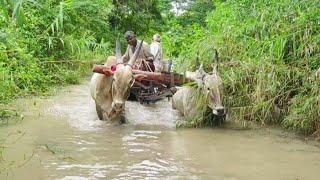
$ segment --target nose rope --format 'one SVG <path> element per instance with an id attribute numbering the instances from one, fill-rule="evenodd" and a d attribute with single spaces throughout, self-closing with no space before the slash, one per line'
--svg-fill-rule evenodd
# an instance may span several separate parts
<path id="1" fill-rule="evenodd" d="M 131 87 L 134 85 L 135 81 L 135 79 L 133 75 L 132 76 L 133 81 L 130 86 Z"/>
<path id="2" fill-rule="evenodd" d="M 127 63 L 117 63 L 116 66 L 120 64 L 124 65 L 125 67 L 127 65 L 131 67 L 131 69 L 133 69 L 133 65 L 131 65 Z"/>
<path id="3" fill-rule="evenodd" d="M 144 59 L 142 59 L 142 61 L 146 66 L 149 71 L 152 72 L 152 71 L 151 67 L 150 67 L 148 62 Z"/>

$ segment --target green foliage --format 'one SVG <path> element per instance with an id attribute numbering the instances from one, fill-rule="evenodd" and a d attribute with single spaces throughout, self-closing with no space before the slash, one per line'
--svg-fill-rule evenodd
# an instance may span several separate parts
<path id="1" fill-rule="evenodd" d="M 320 13 L 319 9 L 320 1 L 308 1 L 286 0 L 278 1 L 229 0 L 225 1 L 218 1 L 210 6 L 214 8 L 206 15 L 206 24 L 200 23 L 204 21 L 190 20 L 196 18 L 196 12 L 190 7 L 183 16 L 174 18 L 167 22 L 167 29 L 163 36 L 166 55 L 174 57 L 175 71 L 195 70 L 195 53 L 200 52 L 200 60 L 207 70 L 213 62 L 213 48 L 218 49 L 220 56 L 220 71 L 224 84 L 225 93 L 224 102 L 225 106 L 233 111 L 237 120 L 245 122 L 258 122 L 263 125 L 273 123 L 280 124 L 287 128 L 298 130 L 307 134 L 320 131 L 319 118 L 319 83 L 315 80 L 310 80 L 315 69 L 319 68 L 320 64 L 319 58 L 320 52 L 320 28 L 319 19 Z M 204 9 L 208 8 L 198 3 Z"/>
<path id="2" fill-rule="evenodd" d="M 27 94 L 36 94 L 47 91 L 51 87 L 55 85 L 78 83 L 82 74 L 90 69 L 90 65 L 98 59 L 104 59 L 113 53 L 112 46 L 115 38 L 115 34 L 122 33 L 127 30 L 135 30 L 141 35 L 146 36 L 151 34 L 151 26 L 156 31 L 160 30 L 158 24 L 162 23 L 160 11 L 166 4 L 159 1 L 128 1 L 90 0 L 79 1 L 73 0 L 62 1 L 50 0 L 31 1 L 13 0 L 4 0 L 0 2 L 0 28 L 0 88 L 1 92 L 0 97 L 0 103 L 4 103 L 9 101 L 14 98 Z"/>
<path id="3" fill-rule="evenodd" d="M 320 87 L 320 83 L 319 79 L 316 79 L 310 75 L 311 78 L 304 78 L 302 85 L 301 92 L 296 96 L 290 100 L 289 105 L 289 115 L 283 119 L 282 125 L 287 128 L 299 131 L 305 134 L 309 134 L 313 133 L 317 131 L 319 137 L 320 135 Z"/>
<path id="4" fill-rule="evenodd" d="M 224 79 L 228 90 L 226 91 L 230 101 L 225 102 L 229 106 L 238 108 L 240 114 L 239 119 L 255 120 L 263 124 L 268 123 L 281 123 L 286 127 L 301 130 L 306 133 L 311 133 L 315 131 L 317 123 L 315 119 L 319 119 L 319 114 L 318 110 L 310 111 L 306 110 L 316 108 L 317 96 L 315 92 L 319 92 L 319 86 L 313 85 L 314 92 L 310 91 L 310 86 L 306 85 L 306 81 L 311 75 L 312 69 L 316 69 L 320 65 L 319 56 L 320 52 L 319 45 L 320 35 L 319 37 L 320 26 L 316 17 L 319 17 L 319 1 L 299 1 L 289 0 L 264 2 L 266 1 L 231 1 L 217 3 L 217 10 L 212 12 L 207 18 L 208 26 L 213 37 L 208 41 L 204 42 L 208 44 L 215 44 L 218 48 L 223 58 L 222 61 L 240 61 L 240 67 L 233 67 L 232 70 L 226 69 Z M 317 84 L 314 80 L 311 84 Z M 300 119 L 295 115 L 299 114 Z M 230 91 L 231 86 L 234 90 Z M 304 117 L 303 121 L 300 117 Z"/>
<path id="5" fill-rule="evenodd" d="M 9 123 L 9 119 L 12 120 L 22 120 L 23 118 L 24 117 L 17 112 L 18 111 L 7 109 L 2 109 L 4 110 L 0 110 L 0 126 L 4 125 L 8 125 Z"/>
<path id="6" fill-rule="evenodd" d="M 105 57 L 111 54 L 111 49 L 109 41 L 112 37 L 107 34 L 111 31 L 108 23 L 108 19 L 113 7 L 111 3 L 107 0 L 76 1 L 72 0 L 64 1 L 56 1 L 52 0 L 46 1 L 17 1 L 5 0 L 0 3 L 1 8 L 0 12 L 5 16 L 0 16 L 0 25 L 1 29 L 0 36 L 0 88 L 1 92 L 0 97 L 0 103 L 7 102 L 13 98 L 26 94 L 35 94 L 46 91 L 52 86 L 56 84 L 77 83 L 84 71 L 88 71 L 91 61 Z M 73 62 L 75 60 L 80 62 Z"/>
<path id="7" fill-rule="evenodd" d="M 320 51 L 318 44 L 320 38 L 319 34 L 320 26 L 316 17 L 320 17 L 319 6 L 319 1 L 298 1 L 294 0 L 272 1 L 256 1 L 248 0 L 236 1 L 230 0 L 222 3 L 217 3 L 217 9 L 210 14 L 207 19 L 209 29 L 214 37 L 214 43 L 220 47 L 220 52 L 226 57 L 231 57 L 246 61 L 250 60 L 255 62 L 260 61 L 264 62 L 268 61 L 277 64 L 288 64 L 296 66 L 303 66 L 307 64 L 313 69 L 319 66 L 320 62 L 316 60 L 319 55 Z"/>
<path id="8" fill-rule="evenodd" d="M 230 64 L 234 67 L 231 67 L 226 63 L 220 70 L 223 81 L 224 79 L 225 105 L 237 113 L 237 120 L 243 120 L 260 122 L 262 124 L 279 123 L 287 113 L 288 103 L 292 97 L 298 93 L 304 76 L 304 72 L 297 68 L 292 68 L 282 65 L 274 65 L 269 63 L 265 64 L 241 63 L 235 64 Z"/>
<path id="9" fill-rule="evenodd" d="M 178 23 L 184 27 L 188 26 L 192 24 L 197 24 L 202 26 L 206 26 L 206 20 L 207 14 L 215 9 L 214 2 L 213 4 L 212 0 L 203 0 L 199 1 L 193 0 L 195 1 L 189 1 L 189 2 L 188 6 L 184 8 L 185 12 L 177 17 L 177 19 Z"/>
<path id="10" fill-rule="evenodd" d="M 173 24 L 171 29 L 167 32 L 162 37 L 164 47 L 164 53 L 168 56 L 172 58 L 176 58 L 174 63 L 180 65 L 174 70 L 180 71 L 184 71 L 191 68 L 191 69 L 195 70 L 195 54 L 200 50 L 201 56 L 204 52 L 204 49 L 201 49 L 201 39 L 205 38 L 206 30 L 198 24 L 194 24 L 185 28 L 184 28 L 178 24 Z"/>
<path id="11" fill-rule="evenodd" d="M 162 29 L 163 21 L 160 10 L 166 5 L 165 2 L 158 0 L 145 1 L 127 0 L 128 1 L 120 0 L 113 0 L 113 4 L 115 8 L 113 10 L 109 21 L 111 25 L 115 30 L 119 30 L 120 32 L 124 32 L 130 30 L 134 31 L 137 35 L 142 36 L 147 36 L 150 38 L 151 32 L 160 32 Z"/>

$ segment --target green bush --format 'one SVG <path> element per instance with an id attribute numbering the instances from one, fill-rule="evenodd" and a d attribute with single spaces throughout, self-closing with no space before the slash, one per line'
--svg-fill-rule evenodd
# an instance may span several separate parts
<path id="1" fill-rule="evenodd" d="M 9 101 L 14 98 L 27 94 L 35 94 L 47 91 L 52 86 L 69 83 L 73 84 L 78 83 L 83 72 L 90 70 L 89 66 L 92 61 L 104 58 L 112 52 L 108 39 L 115 39 L 109 35 L 110 29 L 108 22 L 108 18 L 113 7 L 109 1 L 105 0 L 84 1 L 78 2 L 77 1 L 57 2 L 52 0 L 46 1 L 36 1 L 0 1 L 1 8 L 0 12 L 5 16 L 0 16 L 0 25 L 1 29 L 0 34 L 0 88 L 1 92 L 0 99 L 0 103 L 4 103 Z M 74 59 L 82 63 L 74 63 Z"/>
<path id="2" fill-rule="evenodd" d="M 305 134 L 311 134 L 317 131 L 319 133 L 316 135 L 320 136 L 320 83 L 319 79 L 316 79 L 310 75 L 309 77 L 304 79 L 301 88 L 301 92 L 296 96 L 290 100 L 288 109 L 289 111 L 289 115 L 285 117 L 282 123 L 283 126 L 290 129 L 296 130 Z"/>
<path id="3" fill-rule="evenodd" d="M 168 22 L 168 29 L 164 36 L 164 44 L 166 53 L 175 58 L 175 66 L 177 71 L 194 70 L 196 64 L 195 59 L 197 51 L 200 55 L 200 61 L 208 71 L 213 62 L 213 48 L 218 49 L 220 56 L 220 72 L 224 83 L 225 93 L 224 104 L 234 112 L 236 120 L 258 122 L 262 124 L 280 124 L 287 128 L 294 129 L 309 134 L 320 130 L 319 119 L 319 83 L 315 80 L 311 81 L 315 69 L 319 68 L 320 64 L 319 58 L 320 52 L 320 26 L 319 21 L 320 13 L 319 9 L 320 1 L 296 0 L 269 1 L 259 0 L 227 0 L 225 1 L 215 1 L 215 9 L 207 14 L 205 26 L 198 22 L 186 21 L 182 24 L 179 17 Z M 193 15 L 189 11 L 187 15 Z"/>

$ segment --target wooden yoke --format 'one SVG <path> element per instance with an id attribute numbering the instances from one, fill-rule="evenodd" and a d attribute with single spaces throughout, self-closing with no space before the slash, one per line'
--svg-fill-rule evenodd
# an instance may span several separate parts
<path id="1" fill-rule="evenodd" d="M 156 72 L 143 71 L 141 70 L 133 69 L 132 72 L 136 75 L 141 75 L 142 79 L 139 78 L 139 80 L 152 80 L 165 85 L 169 86 L 173 83 L 179 86 L 189 82 L 193 82 L 193 80 L 185 77 L 185 76 L 176 73 Z M 113 75 L 113 74 L 116 70 L 116 65 L 114 65 L 110 67 L 103 65 L 94 65 L 92 69 L 92 71 L 97 73 L 104 74 L 108 76 Z"/>

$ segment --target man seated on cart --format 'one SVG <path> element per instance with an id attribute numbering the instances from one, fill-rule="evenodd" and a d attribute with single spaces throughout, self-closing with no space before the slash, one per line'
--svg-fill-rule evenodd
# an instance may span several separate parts
<path id="1" fill-rule="evenodd" d="M 146 71 L 154 71 L 155 69 L 153 62 L 154 58 L 155 57 L 151 54 L 149 45 L 145 42 L 143 42 L 141 49 L 139 53 L 136 61 L 134 65 L 136 67 L 135 68 Z M 127 31 L 125 34 L 125 38 L 128 44 L 125 54 L 123 55 L 123 59 L 124 63 L 127 63 L 128 62 L 130 58 L 134 53 L 137 48 L 138 43 L 140 43 L 140 40 L 137 40 L 135 35 L 133 31 Z"/>
<path id="2" fill-rule="evenodd" d="M 155 34 L 152 39 L 152 43 L 150 45 L 151 53 L 153 54 L 154 58 L 155 71 L 157 72 L 161 72 L 163 68 L 163 54 L 161 44 L 161 39 L 159 34 Z"/>
<path id="3" fill-rule="evenodd" d="M 155 71 L 158 72 L 171 72 L 172 60 L 164 60 L 164 57 L 161 45 L 161 38 L 159 34 L 155 34 L 152 39 L 152 43 L 150 45 L 151 53 L 153 54 L 154 58 Z"/>

